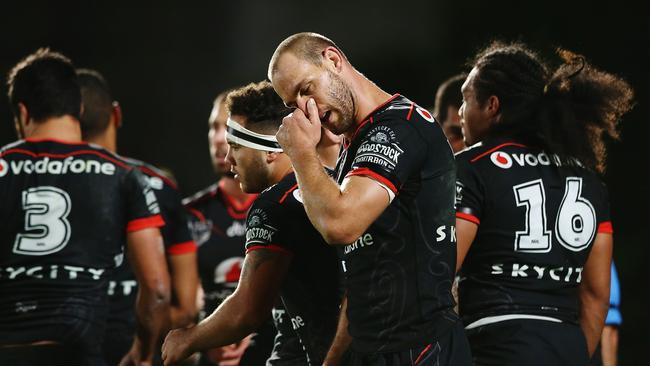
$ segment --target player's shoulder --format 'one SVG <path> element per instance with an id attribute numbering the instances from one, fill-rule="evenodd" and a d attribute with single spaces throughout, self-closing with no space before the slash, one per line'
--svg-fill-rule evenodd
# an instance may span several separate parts
<path id="1" fill-rule="evenodd" d="M 157 190 L 161 190 L 166 187 L 176 190 L 178 189 L 177 184 L 173 178 L 169 174 L 153 165 L 137 159 L 123 156 L 122 158 L 128 163 L 132 166 L 136 168 L 145 175 L 148 179 L 150 185 L 153 189 Z"/>
<path id="2" fill-rule="evenodd" d="M 47 165 L 52 160 L 65 160 L 64 165 L 70 165 L 73 171 L 88 171 L 97 169 L 109 175 L 113 175 L 115 171 L 115 166 L 119 169 L 131 170 L 132 168 L 122 157 L 98 145 L 86 142 L 71 142 L 48 138 L 41 139 L 29 139 L 19 140 L 4 146 L 0 150 L 0 157 L 4 159 L 11 159 L 14 155 L 18 159 L 24 158 L 35 159 L 39 161 L 44 161 L 43 166 Z M 99 168 L 97 168 L 97 163 L 85 163 L 89 159 L 99 163 Z M 56 166 L 52 170 L 59 170 Z"/>
<path id="3" fill-rule="evenodd" d="M 462 150 L 455 154 L 456 161 L 460 163 L 475 164 L 492 163 L 500 167 L 504 167 L 510 162 L 512 153 L 522 153 L 531 149 L 526 145 L 511 139 L 495 139 L 493 140 L 487 140 L 479 142 Z"/>
<path id="4" fill-rule="evenodd" d="M 20 149 L 20 148 L 25 146 L 26 142 L 25 140 L 18 140 L 13 142 L 12 142 L 0 147 L 0 155 L 4 155 L 14 149 Z"/>
<path id="5" fill-rule="evenodd" d="M 384 124 L 402 124 L 416 128 L 421 125 L 416 122 L 428 122 L 425 126 L 434 124 L 435 119 L 430 112 L 413 101 L 404 96 L 399 94 L 395 94 L 386 102 L 377 108 L 374 113 L 371 114 L 372 122 L 378 122 Z"/>
<path id="6" fill-rule="evenodd" d="M 264 202 L 264 201 L 272 203 L 280 204 L 284 204 L 294 190 L 296 190 L 298 187 L 297 181 L 294 173 L 290 173 L 284 177 L 277 183 L 269 187 L 260 193 L 256 201 Z"/>
<path id="7" fill-rule="evenodd" d="M 217 196 L 219 189 L 219 184 L 215 183 L 187 197 L 182 200 L 182 204 L 187 208 L 197 208 L 209 202 Z"/>

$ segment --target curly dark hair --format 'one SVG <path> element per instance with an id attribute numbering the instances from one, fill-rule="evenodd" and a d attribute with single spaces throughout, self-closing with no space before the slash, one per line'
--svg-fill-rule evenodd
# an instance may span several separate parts
<path id="1" fill-rule="evenodd" d="M 260 133 L 275 133 L 281 124 L 283 117 L 291 113 L 292 109 L 288 108 L 274 90 L 271 83 L 267 81 L 262 81 L 257 83 L 252 83 L 238 89 L 231 91 L 226 98 L 226 107 L 231 115 L 237 115 L 246 117 L 247 121 L 247 128 Z"/>
<path id="2" fill-rule="evenodd" d="M 559 156 L 565 165 L 574 165 L 575 159 L 585 167 L 601 172 L 605 170 L 606 150 L 604 141 L 605 135 L 615 140 L 619 137 L 617 126 L 622 116 L 633 107 L 634 93 L 629 84 L 621 78 L 595 68 L 588 63 L 584 57 L 563 49 L 558 49 L 557 53 L 562 61 L 559 67 L 552 72 L 536 53 L 521 43 L 505 43 L 497 41 L 478 53 L 471 65 L 478 70 L 473 84 L 479 103 L 485 103 L 491 95 L 498 96 L 500 104 L 500 120 L 491 129 L 489 136 L 509 136 L 518 138 Z"/>

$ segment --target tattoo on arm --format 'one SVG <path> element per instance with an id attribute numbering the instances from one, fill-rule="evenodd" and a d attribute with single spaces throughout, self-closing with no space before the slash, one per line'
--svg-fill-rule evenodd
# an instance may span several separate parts
<path id="1" fill-rule="evenodd" d="M 244 266 L 242 270 L 240 281 L 251 276 L 253 272 L 257 270 L 262 264 L 268 261 L 273 260 L 283 255 L 284 254 L 275 252 L 269 250 L 262 249 L 258 250 L 254 250 L 247 254 L 247 260 L 244 262 Z"/>

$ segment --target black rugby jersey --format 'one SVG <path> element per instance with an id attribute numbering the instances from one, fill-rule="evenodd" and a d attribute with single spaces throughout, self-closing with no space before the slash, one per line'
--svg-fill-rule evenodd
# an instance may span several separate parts
<path id="1" fill-rule="evenodd" d="M 460 312 L 466 325 L 487 316 L 514 314 L 544 315 L 568 321 L 577 321 L 578 303 L 577 289 L 581 280 L 583 267 L 587 259 L 597 232 L 612 232 L 606 187 L 595 173 L 579 167 L 558 168 L 560 160 L 555 156 L 511 140 L 496 139 L 478 144 L 458 154 L 457 217 L 476 223 L 478 231 L 462 266 L 459 287 Z"/>
<path id="2" fill-rule="evenodd" d="M 33 140 L 27 139 L 5 146 L 0 151 L 0 223 L 0 338 L 4 344 L 28 343 L 40 340 L 50 340 L 79 346 L 80 352 L 84 347 L 95 348 L 101 343 L 107 308 L 107 286 L 110 273 L 115 266 L 115 257 L 120 254 L 128 232 L 164 225 L 156 198 L 142 175 L 122 158 L 95 145 L 83 143 L 66 143 L 53 140 Z"/>
<path id="3" fill-rule="evenodd" d="M 281 297 L 288 314 L 292 327 L 298 335 L 308 361 L 312 365 L 321 365 L 330 345 L 336 330 L 340 301 L 340 279 L 336 251 L 327 244 L 309 220 L 303 206 L 295 175 L 292 173 L 260 194 L 249 211 L 246 223 L 246 253 L 260 249 L 266 249 L 292 256 L 291 264 L 281 290 Z"/>
<path id="4" fill-rule="evenodd" d="M 444 333 L 458 319 L 452 308 L 454 303 L 451 291 L 455 270 L 456 249 L 454 207 L 455 166 L 452 151 L 442 130 L 430 113 L 401 95 L 396 94 L 370 114 L 359 126 L 350 141 L 346 140 L 337 165 L 337 180 L 340 185 L 346 177 L 357 175 L 371 177 L 395 195 L 391 203 L 375 222 L 355 242 L 340 248 L 347 285 L 349 330 L 353 338 L 352 349 L 358 352 L 391 352 L 429 344 L 436 336 Z"/>
<path id="5" fill-rule="evenodd" d="M 125 161 L 142 172 L 156 196 L 162 217 L 165 223 L 161 230 L 167 256 L 178 255 L 195 252 L 197 246 L 192 239 L 188 228 L 186 211 L 181 202 L 181 197 L 176 183 L 167 177 L 164 172 L 144 162 L 130 158 L 124 158 Z M 138 289 L 135 275 L 125 255 L 121 262 L 110 277 L 108 292 L 110 302 L 106 341 L 110 342 L 112 335 L 133 337 L 135 329 L 135 302 Z"/>
<path id="6" fill-rule="evenodd" d="M 249 199 L 241 204 L 227 194 L 217 183 L 184 200 L 184 204 L 189 213 L 189 225 L 192 235 L 198 246 L 198 266 L 201 282 L 204 292 L 204 306 L 199 317 L 204 318 L 211 314 L 237 287 L 244 259 L 245 225 L 246 214 L 257 195 L 250 195 Z M 273 342 L 275 327 L 271 322 L 267 322 L 254 337 L 255 346 L 247 349 L 242 360 L 257 359 L 270 356 L 270 346 Z"/>
<path id="7" fill-rule="evenodd" d="M 252 195 L 244 204 L 240 204 L 226 194 L 218 185 L 214 184 L 206 189 L 197 193 L 183 202 L 189 213 L 189 224 L 192 235 L 198 247 L 198 267 L 204 294 L 205 305 L 203 311 L 205 316 L 211 314 L 223 300 L 232 294 L 237 286 L 239 279 L 244 257 L 245 220 L 247 211 L 254 200 L 256 196 Z"/>
<path id="8" fill-rule="evenodd" d="M 292 321 L 283 304 L 280 298 L 272 310 L 274 327 L 277 331 L 274 339 L 274 343 L 272 352 L 266 363 L 266 366 L 309 366 L 303 347 L 293 328 Z"/>

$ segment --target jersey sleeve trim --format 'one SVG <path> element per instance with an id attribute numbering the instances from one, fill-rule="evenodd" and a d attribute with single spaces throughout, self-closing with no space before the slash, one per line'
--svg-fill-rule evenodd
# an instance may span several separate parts
<path id="1" fill-rule="evenodd" d="M 133 232 L 149 228 L 154 228 L 161 227 L 165 225 L 164 221 L 161 215 L 155 215 L 153 216 L 137 219 L 130 221 L 127 225 L 126 232 Z"/>
<path id="2" fill-rule="evenodd" d="M 389 188 L 391 192 L 396 195 L 398 191 L 394 184 L 384 177 L 368 168 L 358 168 L 349 172 L 346 176 L 346 178 L 352 176 L 366 176 L 372 179 L 377 181 L 388 188 Z"/>
<path id="3" fill-rule="evenodd" d="M 461 212 L 456 212 L 456 217 L 464 220 L 469 221 L 477 225 L 480 225 L 480 219 L 479 219 L 475 216 L 467 213 Z"/>
<path id="4" fill-rule="evenodd" d="M 174 256 L 175 255 L 179 255 L 191 253 L 195 253 L 197 251 L 197 247 L 196 243 L 192 240 L 190 241 L 184 242 L 171 245 L 167 250 L 166 249 L 167 254 Z"/>
<path id="5" fill-rule="evenodd" d="M 599 224 L 597 231 L 599 233 L 613 234 L 613 227 L 611 221 L 607 221 Z"/>
<path id="6" fill-rule="evenodd" d="M 246 249 L 246 254 L 247 254 L 252 251 L 256 250 L 265 249 L 276 252 L 288 255 L 293 255 L 293 253 L 285 248 L 280 246 L 271 244 L 272 245 L 257 245 L 251 246 Z"/>

